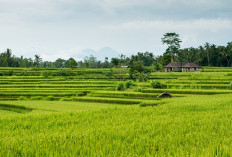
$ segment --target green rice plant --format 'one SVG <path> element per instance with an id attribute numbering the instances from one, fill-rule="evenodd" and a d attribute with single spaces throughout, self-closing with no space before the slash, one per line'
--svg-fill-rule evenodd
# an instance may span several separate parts
<path id="1" fill-rule="evenodd" d="M 179 87 L 179 89 L 184 89 L 184 85 L 182 83 Z"/>
<path id="2" fill-rule="evenodd" d="M 104 103 L 120 104 L 128 104 L 126 105 L 138 104 L 142 101 L 140 100 L 128 99 L 124 99 L 110 98 L 106 98 L 90 97 L 75 97 L 74 100 L 75 101 L 89 102 Z"/>
<path id="3" fill-rule="evenodd" d="M 73 101 L 73 98 L 61 98 L 60 101 Z"/>
<path id="4" fill-rule="evenodd" d="M 41 96 L 34 96 L 29 99 L 31 100 L 43 100 L 43 97 Z"/>
<path id="5" fill-rule="evenodd" d="M 83 76 L 60 76 L 45 78 L 42 76 L 4 76 L 0 77 L 0 99 L 2 103 L 8 105 L 0 107 L 0 156 L 100 156 L 134 156 L 231 156 L 232 148 L 231 127 L 232 105 L 231 97 L 232 91 L 228 89 L 228 85 L 231 81 L 232 77 L 225 72 L 179 73 L 170 74 L 166 73 L 152 73 L 151 77 L 155 79 L 164 81 L 168 84 L 168 88 L 164 89 L 152 89 L 150 83 L 133 83 L 133 89 L 139 92 L 115 91 L 109 90 L 115 90 L 116 78 L 106 82 L 107 77 L 101 77 L 108 69 L 78 69 L 71 72 L 79 73 Z M 7 99 L 16 100 L 19 96 L 30 97 L 40 96 L 43 100 L 51 96 L 52 98 L 61 97 L 60 101 L 6 101 Z M 173 99 L 156 100 L 155 97 L 165 91 L 176 95 Z M 29 112 L 15 107 L 11 106 L 23 106 L 33 109 Z M 20 71 L 9 68 L 4 68 L 6 72 L 10 70 L 14 70 L 14 75 Z M 46 69 L 36 69 L 37 73 L 42 73 Z M 72 95 L 80 95 L 76 97 L 72 103 Z M 211 71 L 219 71 L 219 68 L 212 68 Z M 31 69 L 29 74 L 32 75 L 36 72 Z M 92 94 L 85 96 L 84 92 Z M 175 89 L 183 87 L 187 89 Z M 58 72 L 55 68 L 54 74 Z M 156 106 L 154 107 L 144 107 L 146 106 Z M 23 110 L 19 112 L 16 110 Z"/>
<path id="6" fill-rule="evenodd" d="M 198 89 L 201 89 L 202 87 L 202 85 L 200 83 L 198 86 Z"/>
<path id="7" fill-rule="evenodd" d="M 195 83 L 193 82 L 191 82 L 190 87 L 190 89 L 194 89 L 195 87 Z"/>
<path id="8" fill-rule="evenodd" d="M 102 91 L 94 91 L 96 92 L 91 92 L 89 95 L 89 96 L 94 97 L 102 97 L 115 98 L 132 99 L 141 99 L 150 100 L 154 100 L 158 99 L 157 96 L 159 95 L 155 94 L 146 93 L 134 92 L 118 92 Z"/>
<path id="9" fill-rule="evenodd" d="M 30 107 L 35 109 L 23 115 L 13 111 L 3 110 L 0 109 L 0 130 L 1 134 L 0 143 L 0 157 L 5 155 L 14 156 L 21 154 L 25 156 L 76 156 L 98 156 L 100 153 L 103 156 L 112 156 L 112 154 L 119 156 L 202 156 L 230 156 L 232 151 L 231 136 L 232 131 L 231 122 L 232 109 L 231 102 L 231 94 L 226 94 L 222 97 L 221 95 L 197 95 L 171 99 L 166 101 L 166 103 L 155 107 L 138 107 L 138 105 L 117 105 L 75 102 L 65 102 L 59 101 L 55 102 L 37 101 L 26 101 L 5 102 L 5 104 L 19 106 L 26 103 Z"/>
<path id="10" fill-rule="evenodd" d="M 141 107 L 153 106 L 151 107 L 156 106 L 159 105 L 157 103 L 147 102 L 143 102 L 138 105 Z"/>
<path id="11" fill-rule="evenodd" d="M 33 109 L 28 107 L 15 105 L 7 104 L 1 104 L 0 102 L 0 110 L 5 110 L 19 113 L 23 113 L 24 114 L 32 111 Z"/>
<path id="12" fill-rule="evenodd" d="M 173 94 L 186 94 L 207 95 L 221 94 L 225 94 L 232 93 L 230 90 L 204 90 L 200 89 L 202 90 L 196 89 L 191 90 L 187 89 L 144 89 L 140 92 L 145 93 L 156 93 L 169 92 Z"/>

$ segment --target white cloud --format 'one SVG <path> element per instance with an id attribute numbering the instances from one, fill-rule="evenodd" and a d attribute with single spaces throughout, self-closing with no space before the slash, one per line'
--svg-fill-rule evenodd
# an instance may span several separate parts
<path id="1" fill-rule="evenodd" d="M 232 12 L 230 8 L 232 4 L 232 0 L 162 0 L 90 0 L 0 0 L 0 52 L 10 47 L 16 55 L 32 56 L 36 53 L 49 60 L 60 57 L 67 58 L 80 55 L 84 49 L 91 49 L 98 50 L 104 47 L 108 46 L 122 53 L 135 53 L 139 51 L 156 51 L 161 52 L 165 49 L 160 40 L 163 34 L 167 32 L 175 32 L 179 33 L 183 41 L 183 46 L 197 46 L 206 41 L 216 43 L 224 43 L 231 40 L 232 24 L 231 16 Z"/>
<path id="2" fill-rule="evenodd" d="M 111 8 L 111 9 L 131 7 L 150 7 L 158 9 L 163 9 L 174 8 L 180 6 L 180 5 L 183 6 L 203 8 L 207 9 L 208 8 L 216 8 L 220 7 L 227 6 L 232 3 L 230 0 L 223 0 L 223 3 L 222 1 L 214 0 L 161 0 L 163 1 L 159 0 L 94 0 L 94 4 L 95 3 L 105 8 Z"/>
<path id="3" fill-rule="evenodd" d="M 222 29 L 230 29 L 232 26 L 232 20 L 224 19 L 200 19 L 196 20 L 192 20 L 172 21 L 133 21 L 120 24 L 116 25 L 110 25 L 106 26 L 107 29 L 118 30 L 116 29 L 132 30 L 130 29 L 137 30 L 148 30 L 146 29 L 153 30 L 174 31 L 181 31 L 179 30 L 186 31 L 192 31 L 205 30 L 213 32 L 216 32 Z"/>

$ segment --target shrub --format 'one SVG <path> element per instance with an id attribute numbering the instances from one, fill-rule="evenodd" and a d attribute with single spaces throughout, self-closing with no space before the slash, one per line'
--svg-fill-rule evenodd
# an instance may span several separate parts
<path id="1" fill-rule="evenodd" d="M 85 96 L 90 92 L 86 91 L 84 91 L 82 92 L 77 94 L 77 96 Z"/>
<path id="2" fill-rule="evenodd" d="M 9 70 L 7 74 L 8 76 L 12 76 L 14 72 L 15 71 Z"/>
<path id="3" fill-rule="evenodd" d="M 17 99 L 20 100 L 28 100 L 28 98 L 23 96 L 21 96 Z"/>
<path id="4" fill-rule="evenodd" d="M 24 73 L 20 76 L 29 76 L 29 73 L 27 72 L 22 72 Z"/>
<path id="5" fill-rule="evenodd" d="M 4 76 L 3 75 L 0 71 L 0 76 Z"/>
<path id="6" fill-rule="evenodd" d="M 137 79 L 141 82 L 142 82 L 146 81 L 145 82 L 149 79 L 150 75 L 151 71 L 152 73 L 152 68 L 148 67 L 145 67 L 142 62 L 134 61 L 130 66 L 129 77 L 132 79 Z"/>
<path id="7" fill-rule="evenodd" d="M 123 91 L 125 88 L 125 84 L 123 82 L 119 82 L 118 84 L 117 82 L 116 90 L 119 91 Z"/>
<path id="8" fill-rule="evenodd" d="M 160 72 L 160 71 L 164 71 L 164 69 L 162 65 L 163 64 L 157 63 L 155 63 L 153 67 L 155 71 Z"/>
<path id="9" fill-rule="evenodd" d="M 42 100 L 44 98 L 41 96 L 34 96 L 36 97 L 32 97 L 29 99 L 34 100 Z"/>
<path id="10" fill-rule="evenodd" d="M 58 99 L 52 96 L 49 96 L 44 99 L 45 100 L 50 101 L 54 101 Z"/>
<path id="11" fill-rule="evenodd" d="M 133 84 L 133 82 L 134 81 L 128 80 L 125 85 L 126 85 L 126 88 L 130 88 Z"/>
<path id="12" fill-rule="evenodd" d="M 108 77 L 109 79 L 113 78 L 115 72 L 111 69 L 109 70 L 111 71 L 105 72 L 104 71 L 104 75 Z"/>
<path id="13" fill-rule="evenodd" d="M 26 76 L 24 72 L 20 72 L 22 73 L 18 73 L 17 76 Z"/>
<path id="14" fill-rule="evenodd" d="M 232 81 L 229 85 L 229 89 L 232 90 Z"/>
<path id="15" fill-rule="evenodd" d="M 166 83 L 162 81 L 163 82 L 156 80 L 152 81 L 151 82 L 151 86 L 154 88 L 167 88 L 167 84 Z"/>
<path id="16" fill-rule="evenodd" d="M 182 69 L 176 68 L 174 68 L 172 72 L 182 72 Z"/>
<path id="17" fill-rule="evenodd" d="M 57 76 L 75 76 L 76 74 L 70 70 L 66 69 L 61 69 L 57 74 Z"/>
<path id="18" fill-rule="evenodd" d="M 41 74 L 46 78 L 48 78 L 49 75 L 50 77 L 50 72 L 49 71 L 45 71 Z"/>
<path id="19" fill-rule="evenodd" d="M 140 72 L 142 73 L 135 71 L 134 72 L 132 75 L 134 78 L 140 82 L 147 82 L 150 77 L 150 73 L 148 73 Z"/>

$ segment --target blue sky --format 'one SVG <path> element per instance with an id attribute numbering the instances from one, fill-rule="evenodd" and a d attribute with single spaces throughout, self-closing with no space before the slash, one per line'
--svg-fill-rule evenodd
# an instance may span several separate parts
<path id="1" fill-rule="evenodd" d="M 147 51 L 152 52 L 156 55 L 162 54 L 167 47 L 161 43 L 161 36 L 167 32 L 174 32 L 178 33 L 183 41 L 181 45 L 182 48 L 202 45 L 206 42 L 219 45 L 226 45 L 226 43 L 232 41 L 232 0 L 170 0 L 117 0 L 0 0 L 0 51 L 2 52 L 7 48 L 11 48 L 14 54 L 18 56 L 33 57 L 34 54 L 38 54 L 45 60 L 51 60 L 53 61 L 59 57 L 67 59 L 71 57 L 78 59 L 91 54 L 101 57 L 105 55 L 113 56 L 117 56 L 121 53 L 128 55 Z"/>

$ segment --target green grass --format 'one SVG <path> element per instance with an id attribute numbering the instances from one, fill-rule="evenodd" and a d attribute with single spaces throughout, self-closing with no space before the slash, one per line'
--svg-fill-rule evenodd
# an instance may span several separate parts
<path id="1" fill-rule="evenodd" d="M 11 112 L 22 113 L 27 113 L 32 111 L 33 109 L 28 107 L 15 105 L 4 104 L 0 104 L 0 110 L 13 111 Z"/>
<path id="2" fill-rule="evenodd" d="M 225 94 L 232 93 L 232 90 L 210 90 L 194 89 L 153 89 L 149 88 L 151 89 L 141 89 L 142 93 L 161 93 L 167 91 L 165 92 L 170 92 L 172 94 L 184 94 L 199 95 L 206 95 L 221 94 Z"/>
<path id="3" fill-rule="evenodd" d="M 131 92 L 125 91 L 127 92 L 111 91 L 94 91 L 89 94 L 92 97 L 102 97 L 115 98 L 119 98 L 136 99 L 148 99 L 152 100 L 159 99 L 157 98 L 158 94 L 143 93 L 137 92 Z"/>
<path id="4" fill-rule="evenodd" d="M 0 144 L 0 149 L 1 155 L 7 154 L 13 156 L 68 156 L 161 156 L 225 156 L 231 155 L 232 141 L 232 126 L 231 122 L 232 114 L 232 105 L 231 94 L 226 95 L 212 95 L 208 96 L 202 95 L 179 98 L 167 99 L 167 103 L 160 105 L 151 107 L 127 106 L 116 106 L 107 104 L 81 103 L 79 107 L 77 102 L 31 102 L 27 105 L 38 109 L 24 115 L 5 116 L 1 115 L 0 124 L 1 133 Z M 28 102 L 21 101 L 17 102 L 5 102 L 13 104 L 18 103 L 21 105 Z M 98 105 L 103 105 L 101 109 Z M 72 110 L 74 106 L 77 110 Z M 66 111 L 61 110 L 66 108 Z"/>
<path id="5" fill-rule="evenodd" d="M 109 79 L 103 74 L 110 69 L 74 69 L 70 71 L 78 75 L 75 76 L 0 76 L 0 156 L 198 156 L 232 156 L 232 125 L 231 121 L 232 117 L 232 91 L 227 88 L 232 79 L 232 72 L 231 68 L 218 68 L 204 67 L 201 73 L 151 73 L 151 80 L 158 80 L 166 82 L 169 88 L 165 89 L 152 89 L 149 82 L 142 83 L 134 81 L 133 86 L 125 91 L 114 91 L 116 84 L 120 81 L 117 78 Z M 59 69 L 53 69 L 0 68 L 0 72 L 6 72 L 13 69 L 17 75 L 24 72 L 30 75 L 41 75 L 44 71 L 48 71 L 52 74 L 59 72 Z M 166 91 L 170 93 L 175 97 L 159 99 L 156 96 Z M 125 74 L 126 78 L 129 74 Z"/>
<path id="6" fill-rule="evenodd" d="M 119 104 L 124 104 L 128 105 L 137 104 L 141 103 L 141 100 L 128 99 L 124 99 L 110 98 L 93 97 L 92 97 L 76 97 L 75 96 L 74 101 L 87 102 L 103 103 Z"/>
<path id="7" fill-rule="evenodd" d="M 105 103 L 95 104 L 97 103 L 85 102 L 79 102 L 61 101 L 46 101 L 27 100 L 23 101 L 1 101 L 2 104 L 6 104 L 14 106 L 33 108 L 33 110 L 29 113 L 28 114 L 32 115 L 36 114 L 41 115 L 39 114 L 50 113 L 69 112 L 81 111 L 85 111 L 98 110 L 110 108 L 120 106 L 120 107 L 123 105 L 113 105 Z M 0 114 L 0 118 L 4 118 L 4 116 L 3 112 L 5 112 L 5 110 L 2 110 L 0 107 L 0 112 L 3 114 Z M 12 112 L 10 115 L 14 115 L 16 114 Z M 9 114 L 8 110 L 6 113 Z"/>

